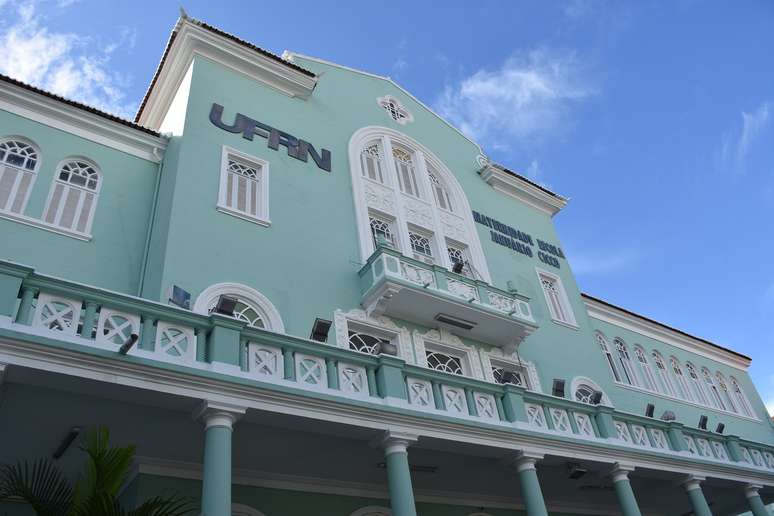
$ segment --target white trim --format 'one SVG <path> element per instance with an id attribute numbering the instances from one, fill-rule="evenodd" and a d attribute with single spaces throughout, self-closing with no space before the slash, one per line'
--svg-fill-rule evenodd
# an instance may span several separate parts
<path id="1" fill-rule="evenodd" d="M 155 163 L 161 163 L 168 142 L 166 138 L 155 136 L 66 103 L 0 80 L 0 109 L 72 134 L 125 153 Z"/>
<path id="2" fill-rule="evenodd" d="M 570 398 L 572 401 L 576 401 L 575 396 L 575 392 L 580 385 L 584 384 L 592 388 L 597 391 L 602 393 L 602 398 L 600 402 L 602 406 L 614 407 L 609 397 L 603 389 L 596 382 L 589 378 L 584 376 L 575 376 L 570 383 Z"/>
<path id="3" fill-rule="evenodd" d="M 345 312 L 339 309 L 334 312 L 334 326 L 336 342 L 336 346 L 342 349 L 350 350 L 349 339 L 349 323 L 351 322 L 358 326 L 372 329 L 377 335 L 381 333 L 394 339 L 398 350 L 398 356 L 410 364 L 416 363 L 410 330 L 398 325 L 388 317 L 371 315 L 360 309 L 355 309 Z"/>
<path id="4" fill-rule="evenodd" d="M 549 316 L 553 322 L 577 330 L 579 327 L 566 290 L 560 277 L 553 273 L 538 267 L 534 267 L 538 278 L 538 285 L 541 291 L 544 295 L 544 299 L 548 309 Z M 565 311 L 568 313 L 570 320 L 562 320 L 555 316 L 554 311 L 552 307 L 546 291 L 542 284 L 542 275 L 555 282 L 559 289 L 560 300 L 564 306 Z"/>
<path id="5" fill-rule="evenodd" d="M 196 300 L 193 307 L 193 311 L 201 314 L 207 314 L 210 308 L 209 304 L 220 295 L 226 295 L 230 294 L 239 296 L 255 303 L 262 313 L 259 315 L 266 316 L 267 327 L 265 329 L 278 333 L 285 333 L 285 328 L 280 313 L 267 297 L 256 290 L 243 284 L 231 282 L 225 282 L 212 285 L 203 290 L 199 295 Z"/>
<path id="6" fill-rule="evenodd" d="M 57 164 L 41 218 L 43 223 L 59 229 L 65 232 L 90 237 L 97 206 L 104 180 L 104 174 L 101 168 L 93 159 L 80 155 L 72 155 L 63 159 Z M 62 167 L 72 162 L 82 162 L 92 167 L 97 174 L 97 187 L 93 190 L 64 181 L 59 178 Z M 63 210 L 67 201 L 68 193 L 73 190 L 80 191 L 78 203 L 73 215 L 72 228 L 63 227 L 56 222 L 61 220 Z M 93 196 L 84 231 L 80 232 L 76 228 L 81 217 L 82 206 L 85 196 L 90 194 Z M 52 223 L 46 220 L 52 207 L 51 203 L 58 184 L 62 186 L 62 192 Z"/>
<path id="7" fill-rule="evenodd" d="M 42 220 L 16 213 L 4 211 L 0 211 L 0 218 L 19 223 L 47 231 L 79 240 L 88 242 L 92 240 L 91 234 L 83 234 L 69 230 L 47 223 Z"/>
<path id="8" fill-rule="evenodd" d="M 430 419 L 421 414 L 395 413 L 384 411 L 378 402 L 358 405 L 311 395 L 304 391 L 282 391 L 205 376 L 194 370 L 183 368 L 172 370 L 122 359 L 96 356 L 73 349 L 57 348 L 21 340 L 0 339 L 0 362 L 24 367 L 180 396 L 185 398 L 214 399 L 231 405 L 378 430 L 397 428 L 421 436 L 508 450 L 528 450 L 541 453 L 609 463 L 626 461 L 643 468 L 680 473 L 690 473 L 743 482 L 761 483 L 774 486 L 774 477 L 769 470 L 745 465 L 707 461 L 697 463 L 690 456 L 669 452 L 643 454 L 636 449 L 619 445 L 612 441 L 594 442 L 567 441 L 547 432 L 523 434 L 512 427 L 489 425 L 471 425 L 467 419 L 451 420 Z M 14 331 L 34 333 L 28 326 L 13 324 Z"/>
<path id="9" fill-rule="evenodd" d="M 464 376 L 485 380 L 486 378 L 483 373 L 479 356 L 476 347 L 465 344 L 461 339 L 444 328 L 437 329 L 432 329 L 423 333 L 418 330 L 414 330 L 412 334 L 414 342 L 416 356 L 418 365 L 428 368 L 426 356 L 426 352 L 428 347 L 436 349 L 440 352 L 459 357 L 461 360 Z"/>
<path id="10" fill-rule="evenodd" d="M 195 56 L 202 56 L 232 70 L 270 87 L 290 97 L 306 99 L 310 96 L 317 82 L 317 77 L 311 77 L 261 53 L 197 25 L 185 18 L 177 20 L 176 33 L 162 67 L 157 73 L 156 81 L 148 91 L 145 105 L 139 116 L 138 122 L 154 129 L 159 128 L 185 75 Z"/>
<path id="11" fill-rule="evenodd" d="M 360 154 L 363 146 L 373 140 L 381 138 L 383 165 L 388 176 L 384 186 L 390 187 L 396 207 L 391 215 L 396 219 L 396 228 L 405 255 L 412 256 L 407 233 L 408 223 L 406 211 L 402 206 L 405 196 L 397 185 L 392 185 L 392 180 L 398 178 L 393 169 L 391 141 L 399 143 L 422 154 L 432 165 L 449 190 L 456 204 L 455 213 L 447 216 L 457 220 L 462 226 L 467 245 L 471 260 L 483 280 L 491 285 L 491 279 L 485 255 L 472 216 L 472 211 L 464 191 L 456 177 L 434 153 L 412 138 L 396 130 L 378 126 L 366 126 L 355 131 L 351 137 L 348 148 L 354 200 L 359 239 L 361 260 L 365 263 L 374 251 L 369 218 L 369 208 L 365 192 L 365 182 L 361 173 Z M 444 238 L 460 241 L 459 235 L 454 235 L 444 230 L 444 223 L 434 218 L 434 234 L 436 242 L 441 242 L 441 250 L 437 263 L 449 267 Z M 429 204 L 425 198 L 410 198 L 414 202 L 426 205 L 432 215 L 437 213 L 433 193 L 429 192 L 430 197 Z M 428 180 L 423 177 L 419 182 L 425 190 Z M 415 170 L 416 175 L 425 176 L 426 170 Z"/>
<path id="12" fill-rule="evenodd" d="M 268 161 L 243 152 L 224 144 L 222 148 L 219 181 L 218 200 L 216 210 L 264 226 L 270 226 L 269 205 L 269 170 L 270 166 Z M 256 181 L 258 189 L 255 201 L 259 203 L 255 216 L 237 209 L 226 202 L 227 197 L 228 161 L 230 156 L 254 166 L 258 169 L 258 177 Z"/>
<path id="13" fill-rule="evenodd" d="M 7 213 L 23 215 L 26 209 L 30 195 L 35 186 L 43 159 L 42 153 L 40 148 L 32 139 L 16 134 L 13 134 L 0 137 L 0 143 L 13 142 L 17 142 L 28 145 L 33 148 L 37 156 L 33 170 L 25 169 L 6 162 L 0 162 L 0 167 L 9 167 L 17 172 L 17 177 L 7 200 L 8 208 L 4 209 L 0 208 L 0 214 Z M 30 174 L 32 178 L 27 188 L 18 211 L 14 211 L 11 209 L 16 202 L 19 185 L 25 174 Z"/>
<path id="14" fill-rule="evenodd" d="M 658 324 L 641 318 L 584 296 L 583 300 L 590 317 L 639 334 L 644 336 L 715 361 L 736 369 L 746 371 L 750 364 L 750 360 L 707 344 L 703 342 L 662 326 Z"/>
<path id="15" fill-rule="evenodd" d="M 552 217 L 562 209 L 567 203 L 567 199 L 552 195 L 513 173 L 507 172 L 488 162 L 479 172 L 480 177 L 495 190 L 518 200 Z"/>
<path id="16" fill-rule="evenodd" d="M 406 108 L 400 100 L 393 96 L 388 94 L 377 98 L 376 100 L 379 107 L 388 114 L 393 121 L 401 125 L 405 125 L 407 123 L 413 122 L 414 120 L 413 114 Z M 395 104 L 398 110 L 402 112 L 405 116 L 404 118 L 398 119 L 393 118 L 387 107 L 389 103 Z"/>

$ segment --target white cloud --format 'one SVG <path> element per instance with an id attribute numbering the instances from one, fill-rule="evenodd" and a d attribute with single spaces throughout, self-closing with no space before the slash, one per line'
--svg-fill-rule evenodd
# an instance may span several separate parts
<path id="1" fill-rule="evenodd" d="M 549 136 L 556 137 L 569 124 L 569 113 L 574 105 L 596 93 L 584 76 L 582 66 L 574 54 L 557 54 L 544 48 L 511 56 L 496 71 L 480 70 L 455 84 L 447 85 L 435 104 L 436 110 L 472 138 L 489 147 L 506 149 L 521 144 L 532 144 Z"/>
<path id="2" fill-rule="evenodd" d="M 639 255 L 631 250 L 624 250 L 619 252 L 607 253 L 569 253 L 569 263 L 574 273 L 578 276 L 585 276 L 601 274 L 609 274 L 625 270 L 636 264 L 639 259 Z"/>
<path id="3" fill-rule="evenodd" d="M 0 72 L 25 82 L 121 116 L 129 117 L 135 112 L 137 104 L 127 99 L 124 90 L 128 81 L 119 74 L 109 70 L 108 66 L 111 56 L 119 46 L 132 47 L 137 34 L 131 29 L 121 29 L 118 39 L 106 45 L 101 45 L 91 37 L 69 32 L 60 31 L 46 26 L 46 18 L 37 12 L 35 3 L 29 2 L 19 5 L 15 12 L 15 18 L 0 29 Z"/>
<path id="4" fill-rule="evenodd" d="M 741 113 L 742 121 L 741 127 L 725 133 L 721 139 L 721 145 L 716 157 L 717 165 L 722 169 L 729 169 L 738 174 L 746 173 L 746 162 L 750 152 L 768 126 L 771 118 L 771 113 L 774 108 L 774 102 L 764 101 L 753 111 L 749 113 L 744 111 Z"/>

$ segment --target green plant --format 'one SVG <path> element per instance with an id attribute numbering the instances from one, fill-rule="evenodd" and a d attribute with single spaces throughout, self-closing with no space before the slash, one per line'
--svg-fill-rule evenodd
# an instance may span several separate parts
<path id="1" fill-rule="evenodd" d="M 109 432 L 107 428 L 101 427 L 87 433 L 81 449 L 87 456 L 83 471 L 73 486 L 56 464 L 47 459 L 40 459 L 30 463 L 25 461 L 10 465 L 0 465 L 0 501 L 13 497 L 21 498 L 29 504 L 38 516 L 182 516 L 192 512 L 193 506 L 185 499 L 175 496 L 153 498 L 144 502 L 134 509 L 128 511 L 118 502 L 118 491 L 127 478 L 135 451 L 135 446 L 113 447 L 109 446 Z"/>

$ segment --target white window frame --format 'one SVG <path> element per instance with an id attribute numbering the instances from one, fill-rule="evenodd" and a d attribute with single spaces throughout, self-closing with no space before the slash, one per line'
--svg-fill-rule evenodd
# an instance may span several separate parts
<path id="1" fill-rule="evenodd" d="M 677 398 L 676 392 L 671 377 L 669 360 L 664 359 L 663 355 L 655 350 L 650 353 L 654 361 L 654 367 L 657 371 L 657 375 L 660 379 L 664 389 L 663 393 L 667 396 L 674 398 Z M 663 369 L 658 365 L 659 361 L 663 368 Z"/>
<path id="2" fill-rule="evenodd" d="M 396 98 L 391 95 L 386 95 L 376 99 L 378 104 L 388 115 L 393 121 L 401 125 L 414 121 L 413 114 Z M 393 110 L 400 115 L 396 118 L 393 114 Z M 392 103 L 392 108 L 388 105 Z"/>
<path id="3" fill-rule="evenodd" d="M 231 147 L 224 145 L 222 149 L 219 179 L 219 187 L 217 207 L 217 211 L 263 226 L 271 226 L 269 212 L 269 161 L 248 154 Z M 227 189 L 229 173 L 228 164 L 230 157 L 258 169 L 259 178 L 257 182 L 258 191 L 254 200 L 258 205 L 255 216 L 248 212 L 240 210 L 227 204 Z"/>
<path id="4" fill-rule="evenodd" d="M 738 404 L 741 405 L 741 411 L 746 417 L 755 418 L 757 417 L 742 386 L 734 376 L 729 376 L 729 380 L 731 384 L 731 388 L 735 397 L 738 401 Z"/>
<path id="5" fill-rule="evenodd" d="M 16 173 L 16 177 L 6 202 L 6 207 L 0 206 L 0 213 L 11 213 L 23 216 L 30 196 L 36 182 L 41 165 L 42 159 L 41 151 L 38 145 L 29 139 L 21 136 L 14 135 L 1 138 L 0 143 L 17 142 L 31 147 L 35 153 L 35 164 L 32 170 L 4 162 L 0 162 L 0 182 L 4 177 L 7 172 L 6 167 L 13 169 Z M 17 198 L 20 186 L 25 174 L 30 177 L 26 190 L 22 193 L 21 201 L 17 203 Z M 18 205 L 18 209 L 14 210 L 14 205 Z"/>
<path id="6" fill-rule="evenodd" d="M 548 308 L 551 319 L 556 323 L 562 325 L 567 326 L 574 329 L 578 329 L 577 322 L 561 278 L 557 275 L 543 269 L 535 268 L 538 279 L 538 285 L 544 295 L 544 298 Z M 561 319 L 557 313 L 556 313 L 548 294 L 542 283 L 544 278 L 554 282 L 558 290 L 558 301 L 566 314 L 567 314 L 568 320 Z"/>
<path id="7" fill-rule="evenodd" d="M 639 381 L 629 351 L 629 349 L 625 342 L 619 336 L 613 339 L 613 345 L 615 349 L 615 355 L 626 377 L 622 379 L 622 383 L 634 386 L 639 388 Z"/>
<path id="8" fill-rule="evenodd" d="M 669 362 L 671 373 L 674 377 L 676 387 L 675 391 L 678 398 L 684 400 L 693 402 L 694 401 L 685 371 L 680 361 L 675 356 L 670 356 Z M 680 373 L 677 372 L 678 369 Z"/>
<path id="9" fill-rule="evenodd" d="M 69 156 L 57 165 L 45 205 L 42 220 L 45 224 L 65 232 L 90 237 L 96 209 L 104 179 L 101 168 L 91 159 L 81 156 Z M 67 164 L 76 161 L 82 162 L 93 168 L 97 174 L 97 185 L 95 190 L 83 188 L 68 182 L 58 179 L 62 168 Z M 72 227 L 61 226 L 61 216 L 69 193 L 72 189 L 79 190 L 80 194 Z M 83 231 L 77 230 L 77 222 L 81 216 L 83 199 L 89 194 L 94 195 L 91 204 Z M 56 207 L 51 206 L 58 185 L 62 185 L 63 190 Z M 57 210 L 52 221 L 48 221 L 49 213 L 52 208 Z"/>
<path id="10" fill-rule="evenodd" d="M 422 229 L 411 224 L 409 224 L 408 229 L 409 247 L 412 253 L 412 257 L 417 260 L 430 264 L 435 264 L 439 262 L 441 258 L 439 254 L 437 242 L 435 236 L 432 232 Z M 429 255 L 421 253 L 415 250 L 410 239 L 413 233 L 419 237 L 427 239 L 430 251 Z"/>
<path id="11" fill-rule="evenodd" d="M 700 375 L 695 365 L 690 362 L 686 362 L 683 372 L 688 374 L 690 381 L 694 387 L 695 401 L 701 405 L 710 406 L 710 401 L 704 385 L 704 380 Z"/>
<path id="12" fill-rule="evenodd" d="M 202 314 L 208 314 L 221 295 L 231 296 L 235 297 L 252 306 L 258 313 L 264 323 L 264 329 L 278 333 L 285 333 L 285 328 L 280 313 L 267 297 L 251 287 L 237 283 L 230 283 L 229 282 L 215 284 L 208 287 L 201 292 L 194 303 L 193 311 Z"/>
<path id="13" fill-rule="evenodd" d="M 651 365 L 648 359 L 647 351 L 641 346 L 636 344 L 634 347 L 635 358 L 639 364 L 641 373 L 642 373 L 643 387 L 654 392 L 659 392 L 659 389 L 655 374 Z"/>

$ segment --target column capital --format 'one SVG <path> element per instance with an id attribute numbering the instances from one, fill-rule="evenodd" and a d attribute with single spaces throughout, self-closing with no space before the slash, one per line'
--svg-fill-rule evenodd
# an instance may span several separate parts
<path id="1" fill-rule="evenodd" d="M 535 465 L 538 460 L 543 460 L 544 454 L 528 450 L 522 450 L 513 458 L 513 464 L 516 468 L 517 472 L 521 472 L 527 470 L 536 469 Z"/>
<path id="2" fill-rule="evenodd" d="M 608 473 L 614 483 L 624 480 L 628 480 L 628 474 L 634 471 L 636 467 L 632 464 L 624 463 L 615 463 Z"/>
<path id="3" fill-rule="evenodd" d="M 747 484 L 744 489 L 745 497 L 749 499 L 754 497 L 759 496 L 758 491 L 764 487 L 759 484 Z"/>
<path id="4" fill-rule="evenodd" d="M 418 440 L 418 435 L 407 432 L 392 430 L 386 430 L 384 433 L 372 441 L 372 445 L 382 448 L 387 456 L 393 453 L 406 453 L 409 446 Z"/>
<path id="5" fill-rule="evenodd" d="M 679 482 L 684 488 L 687 492 L 701 488 L 701 482 L 705 481 L 706 477 L 698 475 L 688 474 Z"/>
<path id="6" fill-rule="evenodd" d="M 231 429 L 234 423 L 246 413 L 246 407 L 223 402 L 216 402 L 204 400 L 198 408 L 194 412 L 192 417 L 196 420 L 203 420 L 206 429 L 213 427 L 224 427 Z"/>

